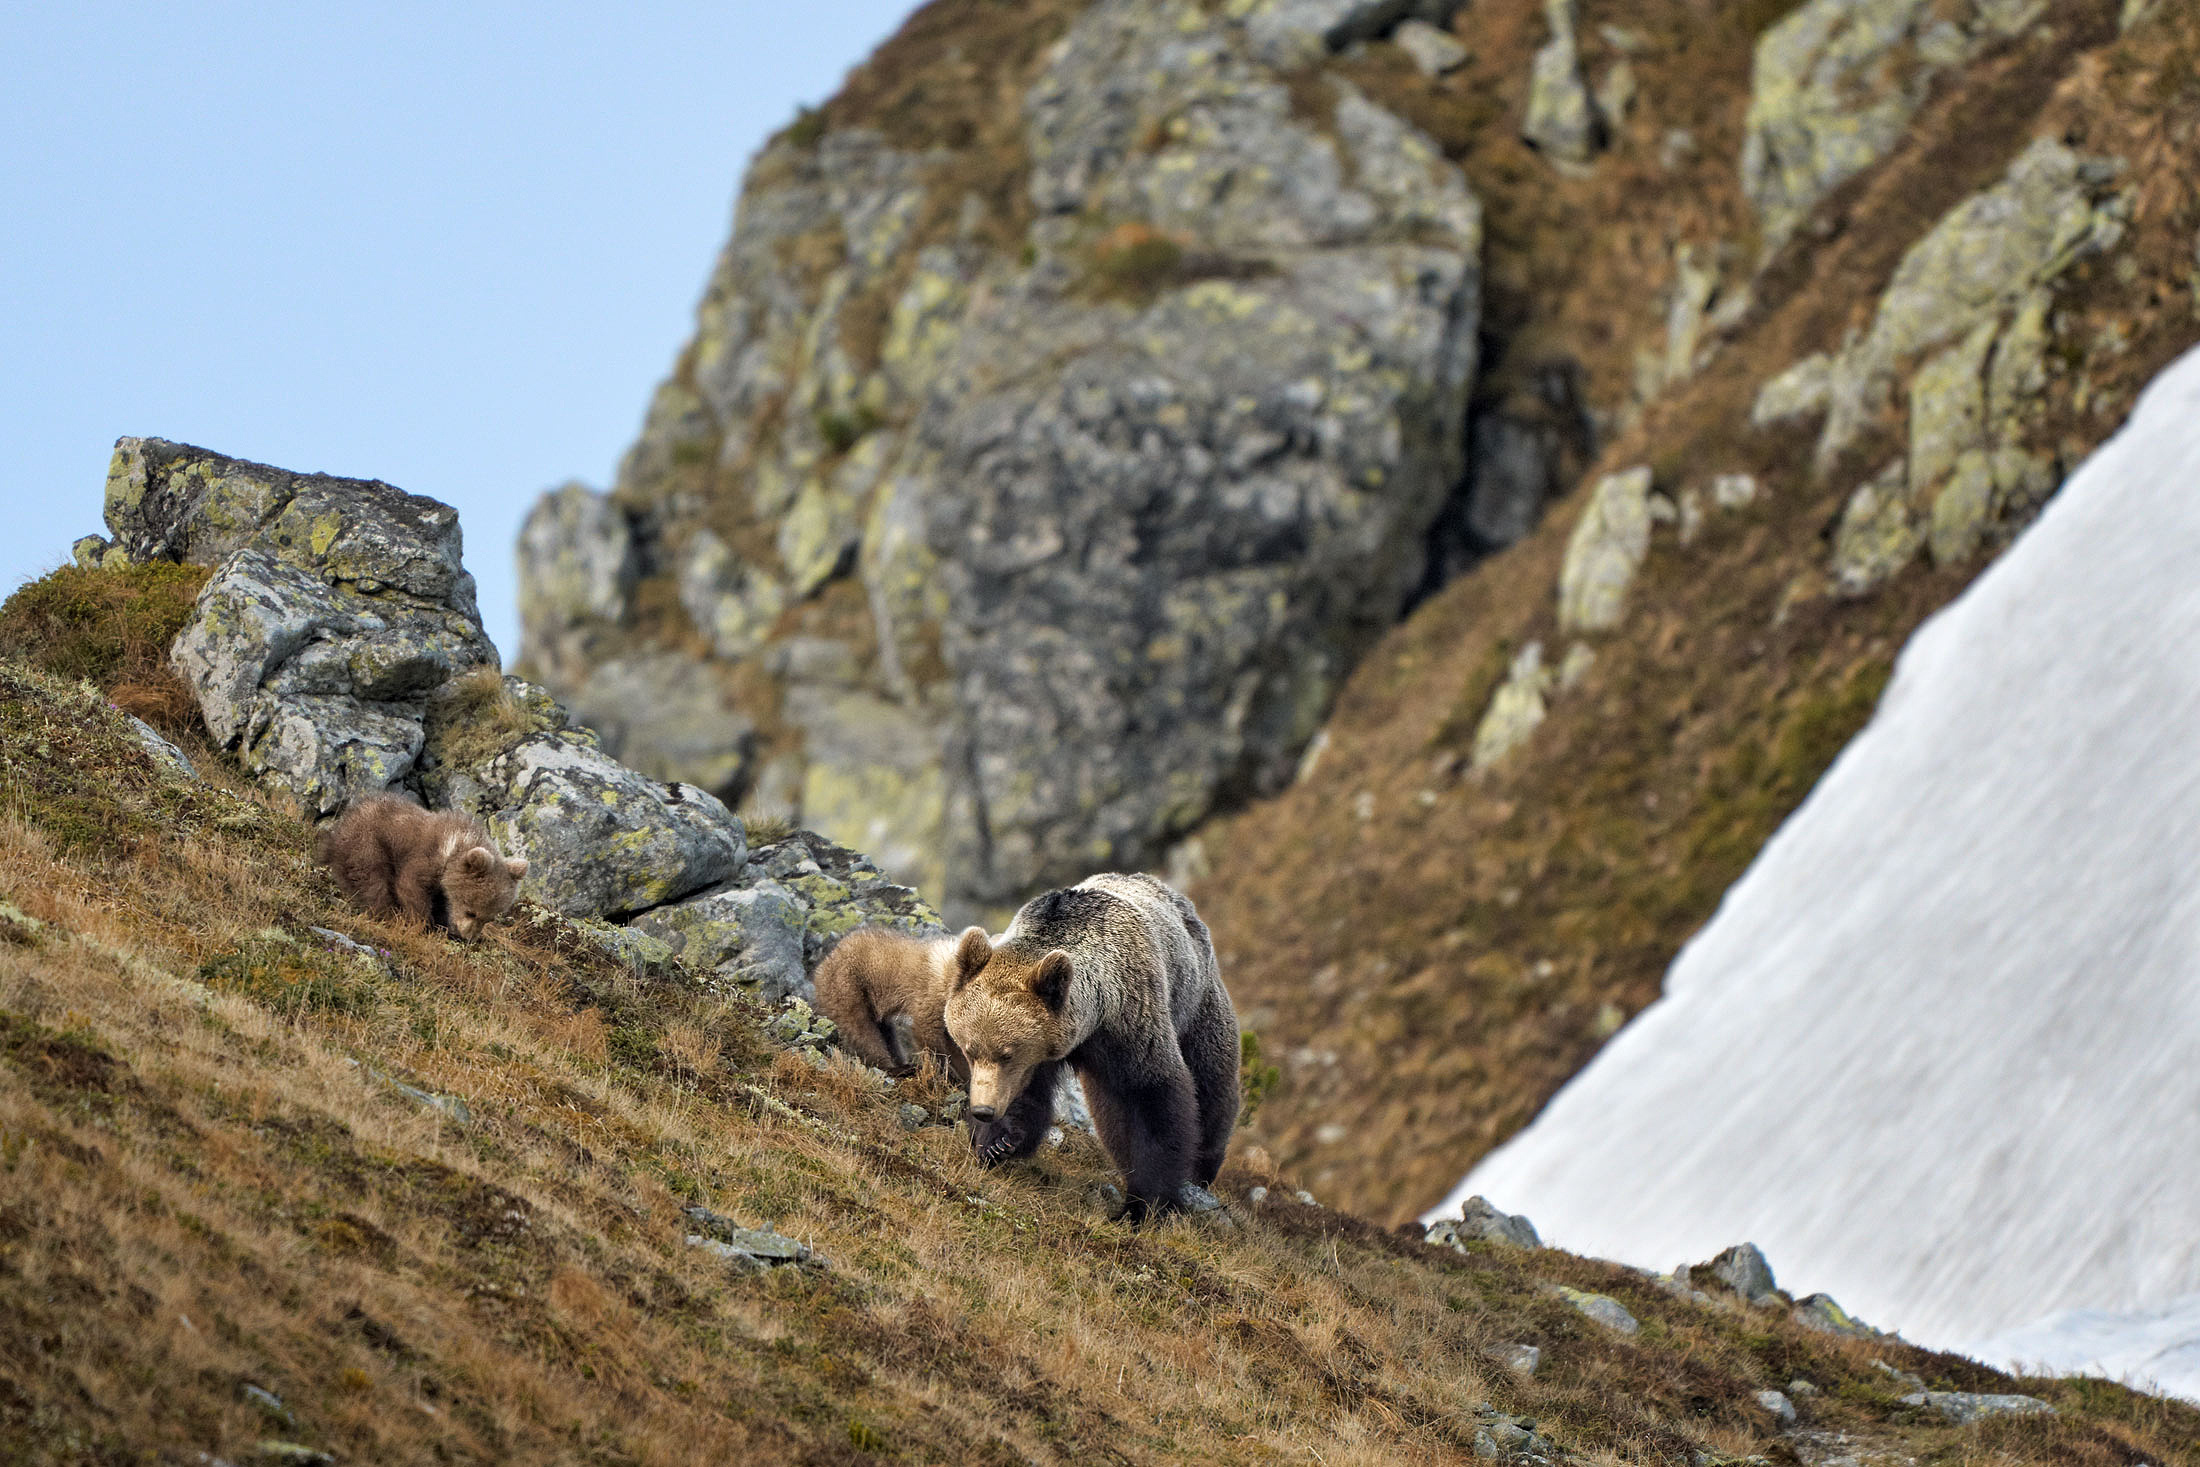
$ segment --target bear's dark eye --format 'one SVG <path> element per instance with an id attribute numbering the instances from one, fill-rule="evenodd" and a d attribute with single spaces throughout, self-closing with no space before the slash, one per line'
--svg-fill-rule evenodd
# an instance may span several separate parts
<path id="1" fill-rule="evenodd" d="M 1009 1062 L 1012 1057 L 1011 1052 L 1004 1050 L 998 1055 L 998 1062 L 1004 1064 Z"/>

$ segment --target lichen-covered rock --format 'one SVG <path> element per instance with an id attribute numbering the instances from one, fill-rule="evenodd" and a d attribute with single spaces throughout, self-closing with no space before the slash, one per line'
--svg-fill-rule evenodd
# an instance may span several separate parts
<path id="1" fill-rule="evenodd" d="M 1471 763 L 1476 770 L 1491 767 L 1525 742 L 1546 717 L 1546 696 L 1556 681 L 1556 674 L 1544 666 L 1541 642 L 1530 642 L 1514 657 L 1505 682 L 1499 686 L 1475 731 Z"/>
<path id="2" fill-rule="evenodd" d="M 1831 397 L 1834 366 L 1833 359 L 1822 353 L 1813 353 L 1764 383 L 1754 400 L 1751 417 L 1752 426 L 1762 428 L 1824 412 Z"/>
<path id="3" fill-rule="evenodd" d="M 125 715 L 130 729 L 146 752 L 157 763 L 188 779 L 195 780 L 200 778 L 197 769 L 183 751 L 151 726 L 135 716 Z"/>
<path id="4" fill-rule="evenodd" d="M 1581 69 L 1576 29 L 1575 0 L 1544 0 L 1550 38 L 1534 57 L 1522 135 L 1543 153 L 1565 165 L 1585 165 L 1605 143 L 1605 124 Z"/>
<path id="5" fill-rule="evenodd" d="M 1561 572 L 1559 618 L 1562 631 L 1604 631 L 1617 627 L 1623 619 L 1628 589 L 1648 550 L 1651 521 L 1649 498 L 1654 476 L 1648 466 L 1640 466 L 1601 478 L 1591 492 L 1588 503 L 1569 540 Z"/>
<path id="6" fill-rule="evenodd" d="M 1834 534 L 1831 571 L 1837 588 L 1845 595 L 1859 596 L 1876 588 L 1913 561 L 1925 535 L 1912 509 L 1906 489 L 1904 465 L 1898 460 L 1855 490 L 1846 503 Z"/>
<path id="7" fill-rule="evenodd" d="M 745 786 L 754 744 L 754 721 L 737 711 L 716 670 L 677 655 L 659 652 L 609 658 L 580 673 L 567 699 L 571 720 L 595 731 L 606 754 L 652 778 L 693 783 L 725 798 Z"/>
<path id="8" fill-rule="evenodd" d="M 1827 418 L 1816 454 L 1821 470 L 1830 465 L 1884 406 L 1902 365 L 1948 343 L 1978 341 L 1983 328 L 2012 328 L 2020 357 L 2003 378 L 2005 392 L 2018 392 L 2045 349 L 2042 291 L 2075 263 L 2113 248 L 2124 235 L 2131 204 L 2115 187 L 2121 166 L 2111 160 L 2082 157 L 2054 139 L 2039 139 L 2018 158 L 2001 181 L 1957 206 L 1905 255 L 1879 301 L 1869 332 L 1835 358 L 1830 371 Z M 1947 372 L 1976 371 L 1998 331 L 1987 329 L 1984 348 L 1960 353 Z M 2022 402 L 2000 403 L 2004 422 L 1985 424 L 1988 433 L 2007 432 Z"/>
<path id="9" fill-rule="evenodd" d="M 1873 1337 L 1878 1333 L 1851 1316 L 1829 1295 L 1818 1293 L 1799 1300 L 1790 1317 L 1798 1324 L 1818 1332 L 1860 1337 Z"/>
<path id="10" fill-rule="evenodd" d="M 1966 1424 L 1991 1417 L 2014 1415 L 2057 1415 L 2057 1410 L 2051 1403 L 2029 1395 L 1923 1391 L 1902 1397 L 1903 1404 L 1931 1410 L 1953 1423 Z"/>
<path id="11" fill-rule="evenodd" d="M 723 983 L 752 989 L 770 1001 L 792 995 L 808 996 L 803 944 L 808 912 L 777 882 L 767 877 L 749 884 L 723 887 L 648 911 L 634 919 L 632 926 L 663 941 L 693 972 L 710 974 Z"/>
<path id="12" fill-rule="evenodd" d="M 1409 20 L 1399 26 L 1390 39 L 1411 58 L 1425 76 L 1436 77 L 1457 69 L 1469 59 L 1469 50 L 1452 35 L 1425 21 Z"/>
<path id="13" fill-rule="evenodd" d="M 1238 3 L 1221 7 L 1100 0 L 1075 18 L 1022 103 L 1030 228 L 1003 250 L 983 200 L 944 180 L 949 162 L 849 128 L 775 142 L 756 163 L 689 349 L 658 397 L 611 498 L 642 558 L 642 583 L 624 606 L 584 605 L 593 661 L 633 655 L 635 606 L 679 607 L 719 661 L 754 664 L 779 700 L 758 765 L 800 791 L 800 814 L 972 907 L 1009 903 L 1047 881 L 1149 862 L 1221 801 L 1283 784 L 1349 666 L 1420 584 L 1428 526 L 1458 481 L 1479 311 L 1480 207 L 1430 140 L 1347 85 L 1324 86 L 1310 115 L 1266 49 L 1312 33 L 1321 47 L 1380 36 L 1408 18 L 1446 24 L 1453 5 Z M 573 559 L 552 536 L 548 564 L 523 545 L 521 566 L 551 605 Z M 788 636 L 837 642 L 840 659 L 778 660 Z M 537 657 L 557 691 L 586 707 L 588 677 Z"/>
<path id="14" fill-rule="evenodd" d="M 1759 213 L 1767 256 L 1781 247 L 1820 199 L 1891 151 L 1942 73 L 1967 63 L 1993 42 L 2017 34 L 2046 12 L 2045 0 L 1965 0 L 1952 6 L 1929 0 L 1810 0 L 1766 31 L 1756 46 L 1741 168 L 1744 191 Z"/>
<path id="15" fill-rule="evenodd" d="M 575 482 L 543 495 L 522 526 L 518 554 L 531 573 L 521 582 L 519 610 L 527 647 L 543 673 L 564 678 L 586 671 L 587 629 L 620 619 L 632 595 L 641 562 L 627 518 L 603 495 Z"/>
<path id="16" fill-rule="evenodd" d="M 1464 0 L 1233 0 L 1225 9 L 1244 23 L 1253 55 L 1267 64 L 1282 67 L 1302 64 L 1359 41 L 1377 39 L 1414 20 L 1433 28 L 1447 25 Z"/>
<path id="17" fill-rule="evenodd" d="M 450 804 L 484 820 L 507 853 L 530 861 L 520 895 L 573 917 L 621 916 L 656 907 L 730 878 L 740 870 L 746 855 L 743 825 L 723 803 L 703 789 L 683 783 L 660 784 L 615 761 L 590 740 L 560 728 L 538 733 L 476 766 L 443 776 Z"/>
<path id="18" fill-rule="evenodd" d="M 892 881 L 869 858 L 806 829 L 757 849 L 742 877 L 744 883 L 768 878 L 777 881 L 804 910 L 803 959 L 812 970 L 842 937 L 859 927 L 876 926 L 923 936 L 945 931 L 938 915 L 915 890 Z"/>
<path id="19" fill-rule="evenodd" d="M 472 579 L 463 569 L 457 515 L 450 507 L 375 482 L 297 474 L 155 439 L 119 441 L 106 491 L 109 525 L 132 560 L 173 556 L 215 566 L 171 652 L 171 662 L 196 695 L 208 730 L 250 770 L 316 815 L 409 780 L 421 751 L 426 704 L 435 689 L 477 667 L 495 665 L 497 655 L 481 629 Z"/>

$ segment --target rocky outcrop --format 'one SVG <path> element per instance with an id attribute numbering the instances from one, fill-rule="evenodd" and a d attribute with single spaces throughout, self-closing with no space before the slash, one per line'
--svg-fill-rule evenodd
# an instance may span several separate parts
<path id="1" fill-rule="evenodd" d="M 2132 201 L 2117 185 L 2123 166 L 2110 159 L 2083 157 L 2056 140 L 2041 139 L 2019 156 L 2001 181 L 1950 212 L 1902 259 L 1864 335 L 1834 357 L 1811 357 L 1765 387 L 1752 414 L 1764 422 L 1824 409 L 1826 416 L 1815 456 L 1820 471 L 1827 473 L 1885 410 L 1907 368 L 1908 456 L 1856 490 L 1841 519 L 1833 571 L 1843 589 L 1855 595 L 1880 584 L 1927 544 L 1940 565 L 1967 559 L 1992 537 L 2029 521 L 2057 480 L 2057 464 L 2027 444 L 2047 379 L 2053 287 L 2074 265 L 2112 249 L 2124 237 Z"/>
<path id="2" fill-rule="evenodd" d="M 1544 0 L 1550 38 L 1534 58 L 1526 113 L 1522 125 L 1524 138 L 1561 166 L 1577 167 L 1586 164 L 1604 144 L 1606 123 L 1583 75 L 1576 32 L 1577 23 L 1575 0 Z"/>
<path id="3" fill-rule="evenodd" d="M 683 625 L 657 651 L 744 670 L 777 700 L 736 783 L 773 785 L 812 823 L 881 853 L 893 871 L 970 904 L 1007 904 L 1044 882 L 1146 861 L 1212 809 L 1285 782 L 1344 672 L 1420 583 L 1428 527 L 1461 478 L 1464 407 L 1474 368 L 1480 233 L 1478 202 L 1429 141 L 1348 85 L 1294 91 L 1278 67 L 1414 19 L 1448 21 L 1448 6 L 1283 3 L 1211 8 L 1102 0 L 1074 20 L 1023 99 L 1014 243 L 981 198 L 949 192 L 947 158 L 853 128 L 779 139 L 757 161 L 689 346 L 607 499 L 561 491 L 538 508 L 521 540 L 529 666 L 583 708 L 615 664 L 628 668 L 673 607 Z M 664 751 L 666 776 L 724 780 L 749 732 L 730 722 L 719 748 Z M 650 663 L 649 686 L 676 686 L 676 664 Z M 621 599 L 630 554 L 643 572 Z"/>
<path id="4" fill-rule="evenodd" d="M 1767 31 L 1757 45 L 1741 163 L 1742 187 L 1758 213 L 1767 256 L 1786 242 L 1823 197 L 1885 156 L 1896 145 L 1938 78 L 2037 22 L 2049 10 L 2044 0 L 1965 0 L 1951 7 L 1928 0 L 1810 0 Z"/>
<path id="5" fill-rule="evenodd" d="M 395 790 L 479 817 L 508 853 L 529 859 L 521 896 L 574 919 L 588 936 L 647 977 L 687 974 L 773 999 L 809 993 L 807 973 L 847 931 L 871 922 L 916 932 L 940 930 L 931 908 L 856 852 L 802 831 L 749 850 L 742 822 L 705 788 L 657 780 L 623 763 L 543 689 L 497 672 L 460 562 L 457 517 L 448 507 L 374 482 L 301 476 L 155 440 L 123 439 L 110 480 L 109 523 L 117 539 L 98 558 L 186 555 L 219 559 L 172 651 L 212 735 L 265 783 L 294 795 L 308 814 L 327 813 L 362 795 Z M 572 604 L 619 584 L 616 566 L 575 555 L 563 588 Z M 145 729 L 148 750 L 189 772 L 182 754 Z M 594 501 L 566 494 L 555 512 L 586 515 Z"/>
<path id="6" fill-rule="evenodd" d="M 473 668 L 495 665 L 496 653 L 481 629 L 472 578 L 463 571 L 457 514 L 449 507 L 378 482 L 296 474 L 157 439 L 121 439 L 106 484 L 106 516 L 116 552 L 129 560 L 172 559 L 216 568 L 171 654 L 176 670 L 196 692 L 209 732 L 250 770 L 296 799 L 309 814 L 329 813 L 352 798 L 400 784 L 412 776 L 422 748 L 428 695 Z"/>

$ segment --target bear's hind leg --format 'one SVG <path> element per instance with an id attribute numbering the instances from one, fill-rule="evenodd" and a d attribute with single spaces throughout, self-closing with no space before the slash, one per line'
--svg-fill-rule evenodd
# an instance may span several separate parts
<path id="1" fill-rule="evenodd" d="M 1237 1122 L 1240 1106 L 1240 1038 L 1233 1010 L 1219 988 L 1210 990 L 1179 1040 L 1196 1095 L 1199 1138 L 1194 1177 L 1202 1186 L 1211 1186 L 1222 1165 Z"/>

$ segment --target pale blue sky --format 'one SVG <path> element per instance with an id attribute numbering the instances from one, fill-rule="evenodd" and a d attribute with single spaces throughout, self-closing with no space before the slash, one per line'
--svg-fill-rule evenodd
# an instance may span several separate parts
<path id="1" fill-rule="evenodd" d="M 115 437 L 159 435 L 294 469 L 378 478 L 458 505 L 490 632 L 508 659 L 517 654 L 511 543 L 534 494 L 571 476 L 604 485 L 687 331 L 748 157 L 803 102 L 817 102 L 913 8 L 915 0 L 582 4 L 559 0 L 333 5 L 74 2 L 0 7 L 0 593 L 64 560 L 74 537 L 99 530 L 104 469 Z"/>

